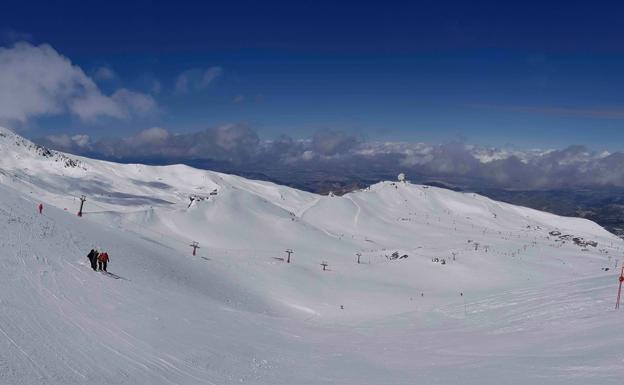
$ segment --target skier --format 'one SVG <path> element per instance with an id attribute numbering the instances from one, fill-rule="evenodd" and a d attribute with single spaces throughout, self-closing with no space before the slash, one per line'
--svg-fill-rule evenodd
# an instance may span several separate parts
<path id="1" fill-rule="evenodd" d="M 43 205 L 41 202 L 38 206 L 39 215 L 40 214 L 42 214 L 43 206 Z"/>
<path id="2" fill-rule="evenodd" d="M 108 252 L 103 252 L 99 254 L 97 259 L 98 261 L 98 266 L 100 271 L 108 272 L 107 271 L 107 264 L 109 261 L 109 257 L 107 253 Z"/>
<path id="3" fill-rule="evenodd" d="M 91 250 L 87 257 L 88 257 L 91 266 L 94 271 L 97 271 L 97 259 L 98 253 L 96 250 L 92 249 Z"/>

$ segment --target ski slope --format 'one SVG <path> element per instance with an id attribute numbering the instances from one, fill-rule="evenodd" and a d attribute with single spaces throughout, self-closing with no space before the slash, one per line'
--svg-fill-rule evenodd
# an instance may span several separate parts
<path id="1" fill-rule="evenodd" d="M 617 273 L 612 269 L 622 252 L 622 241 L 588 220 L 562 217 L 494 201 L 478 195 L 404 183 L 385 182 L 342 196 L 320 196 L 269 183 L 182 166 L 121 165 L 44 150 L 6 129 L 0 129 L 0 336 L 0 384 L 468 384 L 619 384 L 624 373 L 623 337 L 616 330 L 624 318 L 613 310 Z M 92 247 L 109 251 L 111 276 L 91 271 L 86 255 Z M 87 196 L 83 218 L 75 216 L 82 194 Z M 283 261 L 287 247 L 294 251 L 290 265 Z M 197 256 L 191 256 L 190 242 L 200 242 Z M 44 215 L 36 213 L 37 203 L 44 202 Z M 328 262 L 327 272 L 319 265 Z"/>

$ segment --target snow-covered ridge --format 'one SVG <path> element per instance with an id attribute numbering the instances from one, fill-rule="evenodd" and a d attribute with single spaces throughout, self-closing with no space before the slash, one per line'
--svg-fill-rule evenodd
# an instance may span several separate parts
<path id="1" fill-rule="evenodd" d="M 38 145 L 22 137 L 7 129 L 0 126 L 0 152 L 4 158 L 9 158 L 14 157 L 16 162 L 27 160 L 33 160 L 40 159 L 51 160 L 57 163 L 61 163 L 63 167 L 72 168 L 81 167 L 80 161 L 65 154 L 57 151 L 51 150 L 43 146 Z"/>

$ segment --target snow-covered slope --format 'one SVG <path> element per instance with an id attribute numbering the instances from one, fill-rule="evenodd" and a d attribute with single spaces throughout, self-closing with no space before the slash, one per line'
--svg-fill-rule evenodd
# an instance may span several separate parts
<path id="1" fill-rule="evenodd" d="M 316 195 L 273 184 L 182 166 L 153 167 L 141 165 L 123 165 L 71 156 L 43 149 L 6 130 L 0 135 L 0 168 L 5 176 L 3 182 L 42 201 L 75 213 L 79 206 L 78 196 L 86 194 L 85 217 L 107 226 L 113 225 L 171 247 L 182 255 L 189 256 L 191 241 L 200 242 L 200 255 L 211 259 L 224 275 L 273 302 L 316 317 L 381 317 L 406 311 L 404 299 L 423 293 L 433 296 L 524 286 L 529 282 L 539 283 L 599 272 L 619 249 L 621 241 L 592 222 L 575 218 L 565 218 L 490 200 L 481 196 L 406 183 L 384 182 L 342 197 Z M 575 236 L 597 242 L 598 246 L 578 247 L 572 240 Z M 286 265 L 281 262 L 286 249 L 294 249 L 293 263 Z M 571 236 L 567 240 L 548 234 L 554 231 Z M 325 260 L 330 271 L 322 273 L 320 265 Z M 391 260 L 394 252 L 408 258 Z M 356 265 L 356 253 L 361 253 L 362 264 Z M 349 312 L 340 311 L 340 305 L 348 306 Z"/>
<path id="2" fill-rule="evenodd" d="M 622 241 L 589 220 L 566 218 L 498 202 L 477 195 L 406 183 L 384 182 L 344 196 L 320 196 L 269 183 L 182 166 L 123 165 L 77 157 L 43 149 L 5 129 L 0 129 L 0 292 L 0 380 L 7 383 L 198 384 L 204 383 L 305 384 L 345 383 L 360 384 L 498 384 L 502 375 L 512 375 L 504 383 L 543 383 L 614 384 L 623 361 L 617 349 L 624 339 L 608 331 L 622 319 L 611 310 L 615 285 L 613 269 L 623 247 Z M 94 273 L 87 266 L 85 255 L 92 246 L 110 251 L 111 269 L 120 279 Z M 83 193 L 87 198 L 83 218 L 75 216 Z M 284 261 L 286 248 L 295 250 L 290 265 Z M 191 256 L 190 242 L 200 242 L 197 256 Z M 42 217 L 34 211 L 39 201 L 46 205 Z"/>

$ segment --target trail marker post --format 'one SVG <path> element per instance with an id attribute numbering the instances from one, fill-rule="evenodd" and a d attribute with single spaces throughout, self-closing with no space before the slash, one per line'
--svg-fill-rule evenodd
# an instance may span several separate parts
<path id="1" fill-rule="evenodd" d="M 358 252 L 357 254 L 356 252 L 357 259 L 357 263 L 360 264 L 360 259 L 362 254 Z"/>
<path id="2" fill-rule="evenodd" d="M 291 255 L 292 254 L 294 253 L 292 249 L 288 249 L 284 251 L 288 254 L 287 259 L 287 263 L 290 263 Z"/>
<path id="3" fill-rule="evenodd" d="M 193 250 L 192 255 L 195 256 L 196 256 L 196 250 L 200 248 L 199 245 L 199 243 L 195 241 L 193 241 L 190 246 L 194 249 Z"/>
<path id="4" fill-rule="evenodd" d="M 616 310 L 619 309 L 620 304 L 620 300 L 621 294 L 622 284 L 624 281 L 624 267 L 622 267 L 621 274 L 619 278 L 619 285 L 618 290 L 617 299 L 615 307 Z"/>
<path id="5" fill-rule="evenodd" d="M 86 196 L 85 195 L 81 195 L 80 200 L 81 202 L 79 210 L 77 214 L 80 218 L 81 216 L 82 218 L 83 212 L 82 212 L 84 204 L 86 200 Z"/>

